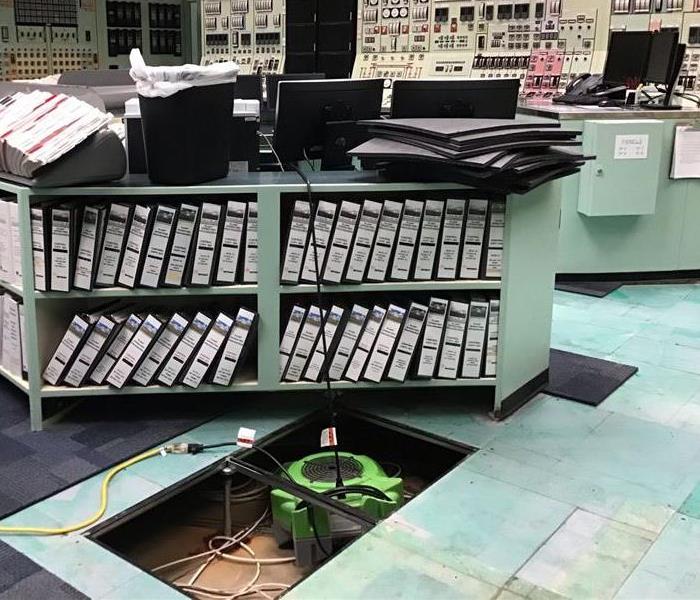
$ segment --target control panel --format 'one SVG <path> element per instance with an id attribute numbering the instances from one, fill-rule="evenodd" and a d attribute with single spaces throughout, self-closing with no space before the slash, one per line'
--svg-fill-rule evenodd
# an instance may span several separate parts
<path id="1" fill-rule="evenodd" d="M 457 77 L 470 78 L 517 78 L 521 80 L 523 95 L 548 97 L 563 91 L 568 83 L 583 73 L 603 71 L 610 30 L 640 30 L 677 28 L 688 47 L 680 82 L 688 89 L 699 90 L 698 67 L 700 60 L 700 0 L 358 0 L 357 47 L 353 76 L 359 78 L 384 77 L 388 89 L 394 79 Z"/>
<path id="2" fill-rule="evenodd" d="M 285 7 L 284 0 L 203 0 L 201 4 L 202 18 L 202 37 L 203 43 L 202 62 L 206 64 L 231 60 L 237 61 L 241 68 L 241 74 L 270 73 L 283 73 L 285 53 Z"/>

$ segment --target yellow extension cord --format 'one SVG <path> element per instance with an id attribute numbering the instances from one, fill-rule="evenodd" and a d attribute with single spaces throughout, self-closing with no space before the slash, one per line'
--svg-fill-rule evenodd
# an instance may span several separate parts
<path id="1" fill-rule="evenodd" d="M 101 486 L 101 495 L 100 506 L 98 510 L 95 514 L 81 522 L 69 526 L 57 528 L 32 527 L 18 526 L 0 526 L 0 534 L 10 534 L 43 535 L 49 536 L 66 534 L 83 529 L 97 522 L 106 512 L 108 500 L 108 488 L 111 481 L 118 473 L 131 466 L 144 460 L 160 454 L 163 449 L 157 448 L 143 453 L 125 461 L 117 465 L 108 471 L 103 480 Z"/>

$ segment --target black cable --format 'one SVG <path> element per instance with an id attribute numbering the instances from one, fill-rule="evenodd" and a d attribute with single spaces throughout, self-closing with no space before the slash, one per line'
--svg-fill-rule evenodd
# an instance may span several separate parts
<path id="1" fill-rule="evenodd" d="M 324 548 L 317 530 L 314 512 L 312 505 L 307 505 L 307 512 L 309 516 L 309 520 L 318 546 L 326 557 L 331 557 L 332 547 L 331 548 L 331 553 Z M 332 539 L 331 542 L 332 545 Z"/>
<path id="2" fill-rule="evenodd" d="M 296 483 L 288 471 L 278 459 L 263 447 L 253 445 L 249 447 L 265 455 L 278 466 L 281 471 L 288 479 L 294 483 Z M 237 446 L 237 442 L 226 442 L 208 445 L 194 444 L 190 444 L 190 453 L 196 454 L 206 450 L 230 446 Z"/>

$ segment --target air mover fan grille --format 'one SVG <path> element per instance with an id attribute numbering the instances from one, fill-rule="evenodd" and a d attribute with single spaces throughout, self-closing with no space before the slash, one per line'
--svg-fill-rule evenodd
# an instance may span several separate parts
<path id="1" fill-rule="evenodd" d="M 336 481 L 336 468 L 335 457 L 332 455 L 319 457 L 305 461 L 302 470 L 302 475 L 311 482 L 332 482 Z M 363 472 L 363 466 L 359 461 L 352 457 L 340 456 L 339 459 L 341 474 L 343 481 L 357 478 L 361 476 Z"/>

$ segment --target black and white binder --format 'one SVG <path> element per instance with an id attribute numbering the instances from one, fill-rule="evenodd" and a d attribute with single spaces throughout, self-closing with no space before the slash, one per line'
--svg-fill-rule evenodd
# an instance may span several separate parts
<path id="1" fill-rule="evenodd" d="M 99 385 L 103 384 L 114 365 L 132 338 L 143 322 L 143 316 L 132 313 L 122 322 L 118 331 L 107 347 L 106 351 L 97 363 L 89 378 L 93 382 Z M 121 315 L 117 318 L 121 319 Z"/>
<path id="2" fill-rule="evenodd" d="M 21 288 L 23 283 L 21 259 L 22 255 L 22 248 L 21 237 L 19 227 L 19 207 L 17 202 L 9 202 L 10 222 L 10 238 L 12 246 L 13 283 Z"/>
<path id="3" fill-rule="evenodd" d="M 25 308 L 23 303 L 19 302 L 18 305 L 19 326 L 21 355 L 21 376 L 26 379 L 28 375 L 28 353 L 26 331 Z"/>
<path id="4" fill-rule="evenodd" d="M 442 231 L 440 251 L 437 270 L 437 278 L 451 280 L 456 278 L 462 241 L 462 233 L 464 221 L 465 209 L 465 200 L 461 199 L 448 199 L 446 205 L 444 222 Z"/>
<path id="5" fill-rule="evenodd" d="M 99 248 L 102 242 L 106 220 L 107 207 L 85 206 L 83 210 L 80 235 L 76 256 L 73 286 L 78 289 L 91 291 L 95 284 L 96 266 Z"/>
<path id="6" fill-rule="evenodd" d="M 479 275 L 483 245 L 485 236 L 485 232 L 489 200 L 473 198 L 469 200 L 468 207 L 460 271 L 460 279 L 478 279 Z"/>
<path id="7" fill-rule="evenodd" d="M 0 279 L 8 283 L 14 283 L 14 269 L 12 251 L 13 253 L 11 230 L 9 201 L 4 200 L 0 200 Z"/>
<path id="8" fill-rule="evenodd" d="M 179 287 L 183 285 L 194 238 L 199 212 L 198 206 L 183 203 L 180 206 L 172 244 L 163 282 L 163 285 L 167 287 Z"/>
<path id="9" fill-rule="evenodd" d="M 306 309 L 301 306 L 295 305 L 292 310 L 282 337 L 280 343 L 280 379 L 282 379 L 293 350 L 306 315 Z"/>
<path id="10" fill-rule="evenodd" d="M 445 324 L 445 328 L 439 362 L 438 377 L 442 379 L 456 379 L 458 374 L 460 360 L 464 343 L 464 337 L 467 321 L 469 309 L 469 304 L 455 301 L 451 301 L 449 305 Z"/>
<path id="11" fill-rule="evenodd" d="M 177 209 L 171 206 L 159 205 L 156 210 L 146 251 L 142 269 L 140 273 L 140 285 L 147 288 L 157 288 L 161 284 L 165 262 L 169 254 L 171 240 L 175 222 L 177 217 Z"/>
<path id="12" fill-rule="evenodd" d="M 286 371 L 284 375 L 284 381 L 296 382 L 300 380 L 312 353 L 321 331 L 323 319 L 325 316 L 325 310 L 323 316 L 319 307 L 312 305 L 309 309 L 288 363 Z"/>
<path id="13" fill-rule="evenodd" d="M 448 305 L 448 301 L 443 299 L 435 298 L 431 298 L 429 304 L 424 334 L 421 341 L 421 345 L 416 372 L 417 378 L 433 378 L 438 362 L 438 357 L 442 342 L 444 328 Z"/>
<path id="14" fill-rule="evenodd" d="M 64 379 L 64 383 L 74 387 L 80 387 L 85 381 L 90 371 L 102 355 L 116 328 L 116 324 L 108 315 L 101 315 L 94 325 L 80 351 L 77 355 Z"/>
<path id="15" fill-rule="evenodd" d="M 9 294 L 4 295 L 2 319 L 2 365 L 6 369 L 19 378 L 22 378 L 22 356 L 19 302 Z"/>
<path id="16" fill-rule="evenodd" d="M 144 386 L 150 385 L 156 373 L 167 358 L 186 330 L 190 323 L 186 317 L 178 313 L 175 313 L 161 331 L 155 342 L 140 365 L 136 370 L 132 378 L 135 383 Z"/>
<path id="17" fill-rule="evenodd" d="M 387 200 L 384 204 L 381 217 L 379 223 L 366 278 L 368 281 L 379 282 L 385 281 L 397 234 L 402 215 L 403 205 L 398 202 Z"/>
<path id="18" fill-rule="evenodd" d="M 156 337 L 163 326 L 163 321 L 153 314 L 149 314 L 145 318 L 138 329 L 129 342 L 111 370 L 105 381 L 110 384 L 118 388 L 122 388 L 140 364 L 154 342 Z"/>
<path id="19" fill-rule="evenodd" d="M 405 201 L 404 207 L 398 234 L 397 245 L 390 274 L 390 279 L 396 281 L 408 281 L 410 274 L 410 270 L 412 265 L 424 210 L 424 201 L 409 200 Z"/>
<path id="20" fill-rule="evenodd" d="M 414 280 L 430 280 L 433 276 L 435 260 L 442 224 L 444 205 L 444 201 L 440 200 L 427 200 L 425 204 L 425 208 L 419 240 L 414 273 Z"/>
<path id="21" fill-rule="evenodd" d="M 303 265 L 304 255 L 308 243 L 311 212 L 311 207 L 309 201 L 297 200 L 294 204 L 292 218 L 288 229 L 286 241 L 280 281 L 285 284 L 298 284 Z"/>
<path id="22" fill-rule="evenodd" d="M 34 287 L 36 291 L 47 291 L 49 288 L 49 275 L 48 268 L 49 264 L 50 235 L 51 225 L 48 217 L 50 213 L 46 209 L 38 207 L 32 207 L 30 213 L 31 221 L 32 243 L 32 251 L 34 275 Z"/>
<path id="23" fill-rule="evenodd" d="M 333 356 L 344 326 L 346 310 L 341 307 L 334 305 L 327 314 L 323 328 L 325 340 L 325 348 L 323 338 L 319 336 L 315 348 L 304 373 L 303 378 L 310 381 L 317 382 L 321 379 L 325 372 L 328 362 L 326 359 L 326 352 L 329 357 Z"/>
<path id="24" fill-rule="evenodd" d="M 341 205 L 338 217 L 330 246 L 328 251 L 328 255 L 323 270 L 322 281 L 326 283 L 338 284 L 342 280 L 350 249 L 353 239 L 358 219 L 360 208 L 359 204 L 347 201 L 343 201 Z"/>
<path id="25" fill-rule="evenodd" d="M 95 281 L 96 287 L 111 287 L 115 285 L 127 232 L 129 229 L 133 206 L 114 203 L 110 205 L 100 253 Z"/>
<path id="26" fill-rule="evenodd" d="M 484 372 L 484 377 L 496 377 L 497 369 L 498 334 L 500 311 L 500 301 L 496 299 L 489 300 L 489 312 L 488 323 Z"/>
<path id="27" fill-rule="evenodd" d="M 377 305 L 375 305 L 368 317 L 364 329 L 362 333 L 344 374 L 344 378 L 355 383 L 359 380 L 383 322 L 386 314 L 386 309 Z"/>
<path id="28" fill-rule="evenodd" d="M 313 224 L 313 235 L 310 235 L 309 251 L 306 254 L 300 278 L 302 282 L 311 283 L 316 283 L 316 262 L 318 262 L 318 269 L 322 272 L 333 229 L 337 207 L 336 203 L 325 201 L 319 201 Z"/>
<path id="29" fill-rule="evenodd" d="M 212 378 L 212 383 L 224 386 L 230 386 L 238 368 L 245 360 L 248 348 L 251 346 L 257 319 L 256 313 L 244 308 L 240 308 L 225 344 L 223 353 Z"/>
<path id="30" fill-rule="evenodd" d="M 354 351 L 363 331 L 369 314 L 369 310 L 362 306 L 356 304 L 353 306 L 334 355 L 329 366 L 328 375 L 330 379 L 336 381 L 341 379 L 345 371 L 351 356 Z"/>
<path id="31" fill-rule="evenodd" d="M 152 218 L 153 208 L 149 206 L 136 205 L 133 210 L 133 214 L 124 248 L 123 255 L 117 279 L 117 283 L 121 286 L 132 289 L 135 285 L 143 263 L 145 252 L 146 239 L 149 234 Z"/>
<path id="32" fill-rule="evenodd" d="M 246 238 L 244 258 L 243 283 L 256 283 L 258 280 L 258 209 L 257 202 L 249 202 L 248 205 L 246 227 Z"/>
<path id="33" fill-rule="evenodd" d="M 396 346 L 396 350 L 392 359 L 390 367 L 387 374 L 387 379 L 395 381 L 404 382 L 407 376 L 421 336 L 422 335 L 425 322 L 428 311 L 428 307 L 418 303 L 412 302 L 407 313 L 405 322 Z"/>
<path id="34" fill-rule="evenodd" d="M 226 216 L 224 222 L 218 263 L 214 283 L 218 285 L 230 285 L 236 282 L 243 233 L 245 226 L 247 204 L 243 202 L 229 201 L 226 206 Z"/>
<path id="35" fill-rule="evenodd" d="M 362 282 L 364 278 L 373 244 L 375 239 L 378 226 L 382 211 L 382 203 L 369 200 L 365 200 L 363 204 L 361 213 L 358 221 L 356 233 L 349 258 L 345 279 L 350 282 Z"/>
<path id="36" fill-rule="evenodd" d="M 194 286 L 207 286 L 211 285 L 216 255 L 220 240 L 220 229 L 222 208 L 220 204 L 206 202 L 202 204 L 200 217 L 196 234 L 196 239 L 190 271 L 189 283 Z"/>
<path id="37" fill-rule="evenodd" d="M 398 338 L 401 331 L 406 312 L 404 308 L 391 304 L 388 309 L 384 320 L 364 371 L 363 379 L 377 383 L 381 382 L 394 350 Z"/>
<path id="38" fill-rule="evenodd" d="M 71 365 L 75 357 L 80 350 L 87 337 L 91 327 L 91 323 L 89 317 L 85 315 L 75 315 L 59 344 L 48 363 L 42 375 L 43 379 L 51 385 L 57 385 L 62 382 L 62 378 Z M 5 328 L 3 325 L 3 364 L 6 341 Z M 3 304 L 7 303 L 9 296 L 4 299 Z M 5 313 L 5 308 L 3 305 L 3 313 Z"/>
<path id="39" fill-rule="evenodd" d="M 489 302 L 483 299 L 473 299 L 469 309 L 469 315 L 462 368 L 462 377 L 467 378 L 478 378 L 481 376 L 486 332 L 488 324 L 488 320 Z"/>
<path id="40" fill-rule="evenodd" d="M 74 209 L 67 207 L 52 207 L 51 212 L 51 265 L 50 269 L 51 291 L 69 292 L 72 286 L 73 246 L 75 231 L 75 213 Z"/>
<path id="41" fill-rule="evenodd" d="M 187 365 L 198 348 L 203 338 L 207 332 L 212 322 L 212 318 L 199 311 L 192 320 L 185 333 L 177 344 L 174 350 L 170 356 L 166 361 L 157 377 L 157 382 L 167 386 L 171 386 L 177 381 L 186 365 Z"/>
<path id="42" fill-rule="evenodd" d="M 488 243 L 484 268 L 484 278 L 489 279 L 497 279 L 501 278 L 502 272 L 503 253 L 505 218 L 505 212 L 506 208 L 504 200 L 491 200 L 490 205 L 488 235 Z"/>
<path id="43" fill-rule="evenodd" d="M 225 342 L 235 320 L 223 313 L 219 313 L 189 365 L 182 380 L 183 384 L 192 388 L 197 388 L 202 382 L 216 360 L 223 350 Z"/>

